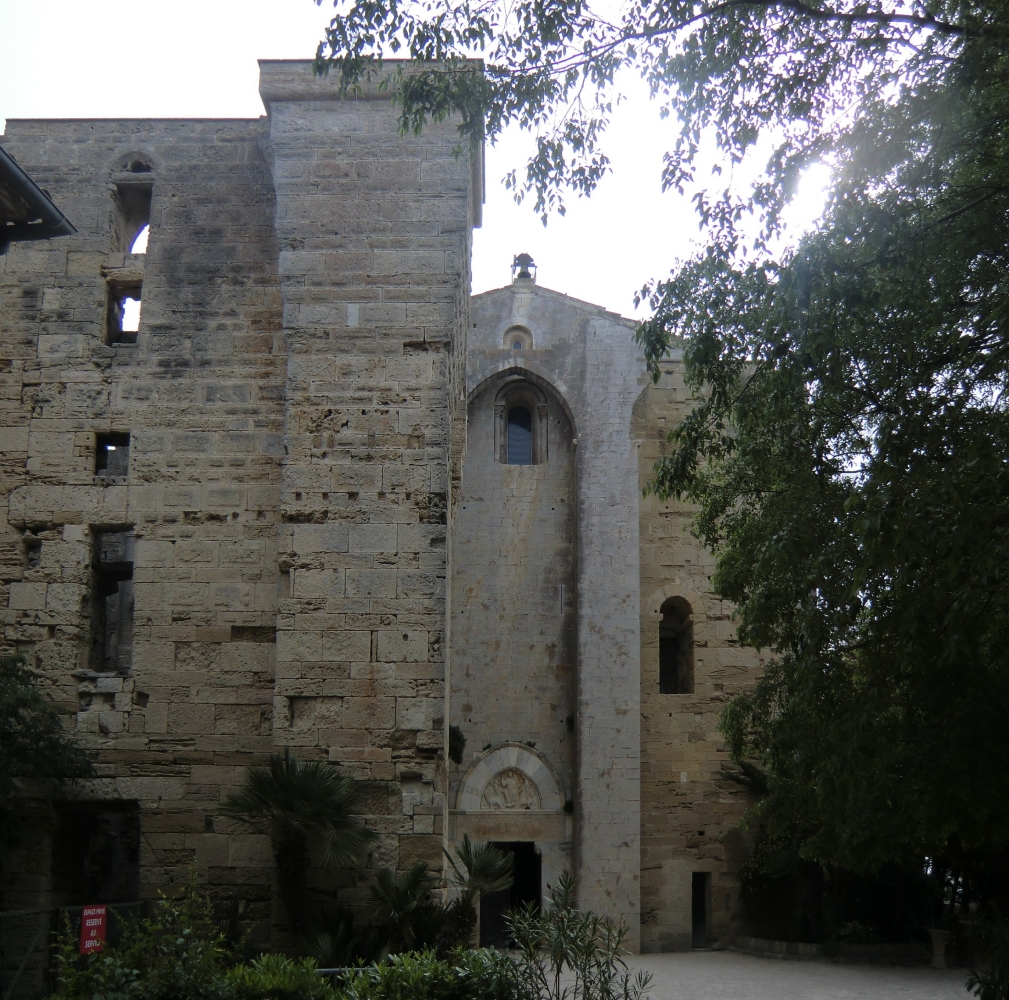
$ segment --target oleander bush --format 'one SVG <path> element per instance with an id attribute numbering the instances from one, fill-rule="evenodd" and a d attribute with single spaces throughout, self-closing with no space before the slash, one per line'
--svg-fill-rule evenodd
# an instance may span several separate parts
<path id="1" fill-rule="evenodd" d="M 229 954 L 224 936 L 215 925 L 212 906 L 191 877 L 177 899 L 161 898 L 148 918 L 121 917 L 113 911 L 109 919 L 129 921 L 130 926 L 118 945 L 107 944 L 104 951 L 83 956 L 78 954 L 78 938 L 67 923 L 55 947 L 55 962 L 58 979 L 57 1000 L 221 1000 L 234 1000 L 236 991 L 225 975 Z"/>
<path id="2" fill-rule="evenodd" d="M 513 912 L 507 920 L 518 952 L 514 960 L 516 972 L 516 1000 L 644 1000 L 651 980 L 650 974 L 629 972 L 624 960 L 627 926 L 590 912 L 578 910 L 575 905 L 575 879 L 566 872 L 550 890 L 550 905 L 542 911 L 529 907 Z"/>

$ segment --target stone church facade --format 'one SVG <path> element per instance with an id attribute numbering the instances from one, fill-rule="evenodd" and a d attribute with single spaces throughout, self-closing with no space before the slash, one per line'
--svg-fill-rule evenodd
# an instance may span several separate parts
<path id="1" fill-rule="evenodd" d="M 668 431 L 691 407 L 675 353 L 653 386 L 632 339 L 634 323 L 541 286 L 526 267 L 505 288 L 469 297 L 471 228 L 481 223 L 481 158 L 461 156 L 451 124 L 402 138 L 385 92 L 340 100 L 335 80 L 313 78 L 308 62 L 262 62 L 261 92 L 268 114 L 257 120 L 9 120 L 2 144 L 56 200 L 79 233 L 71 238 L 12 247 L 0 260 L 0 594 L 6 650 L 22 649 L 97 760 L 99 775 L 34 817 L 36 835 L 3 862 L 2 908 L 147 897 L 197 871 L 251 923 L 283 925 L 283 910 L 272 894 L 270 841 L 220 817 L 220 805 L 250 766 L 287 747 L 302 757 L 327 760 L 361 782 L 363 821 L 379 835 L 364 871 L 316 874 L 343 902 L 363 907 L 371 869 L 423 860 L 440 869 L 443 850 L 467 834 L 513 851 L 524 898 L 538 898 L 564 869 L 576 873 L 580 904 L 628 922 L 630 945 L 649 951 L 681 950 L 726 938 L 738 922 L 735 872 L 747 851 L 736 824 L 746 804 L 716 729 L 721 705 L 760 670 L 757 653 L 736 646 L 730 608 L 709 592 L 712 559 L 688 533 L 689 509 L 641 495 Z M 450 731 L 465 739 L 464 752 L 448 757 Z M 146 253 L 133 242 L 149 226 Z"/>

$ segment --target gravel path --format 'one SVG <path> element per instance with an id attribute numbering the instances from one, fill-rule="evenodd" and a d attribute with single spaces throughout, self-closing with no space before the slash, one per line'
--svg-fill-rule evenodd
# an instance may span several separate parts
<path id="1" fill-rule="evenodd" d="M 973 1000 L 964 986 L 967 973 L 964 969 L 935 970 L 925 967 L 910 968 L 853 964 L 836 964 L 828 960 L 785 960 L 756 957 L 728 952 L 698 952 L 681 954 L 649 954 L 635 957 L 629 964 L 632 969 L 639 968 L 654 974 L 650 993 L 652 1000 Z"/>

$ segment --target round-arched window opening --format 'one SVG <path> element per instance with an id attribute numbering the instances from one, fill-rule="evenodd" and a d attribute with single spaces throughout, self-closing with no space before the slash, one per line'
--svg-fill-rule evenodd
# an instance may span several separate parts
<path id="1" fill-rule="evenodd" d="M 692 610 L 690 604 L 682 597 L 673 597 L 665 601 L 659 610 L 662 616 L 659 626 L 659 691 L 663 694 L 680 694 L 693 693 L 694 687 Z"/>
<path id="2" fill-rule="evenodd" d="M 533 439 L 532 422 L 532 412 L 524 406 L 514 406 L 507 413 L 507 448 L 508 464 L 517 465 L 532 465 L 532 450 Z"/>
<path id="3" fill-rule="evenodd" d="M 532 350 L 533 345 L 531 332 L 524 326 L 515 325 L 508 328 L 505 332 L 502 346 L 507 350 L 518 351 Z"/>

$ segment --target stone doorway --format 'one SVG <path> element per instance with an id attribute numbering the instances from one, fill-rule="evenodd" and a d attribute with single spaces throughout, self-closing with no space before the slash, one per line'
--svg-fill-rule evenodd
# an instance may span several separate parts
<path id="1" fill-rule="evenodd" d="M 508 948 L 511 942 L 505 918 L 506 912 L 531 904 L 539 909 L 541 896 L 542 862 L 541 853 L 533 842 L 494 842 L 493 846 L 513 856 L 515 880 L 510 888 L 486 895 L 481 899 L 480 914 L 480 947 Z"/>
<path id="2" fill-rule="evenodd" d="M 710 918 L 711 875 L 707 872 L 693 872 L 692 877 L 692 949 L 706 949 L 711 945 Z"/>

